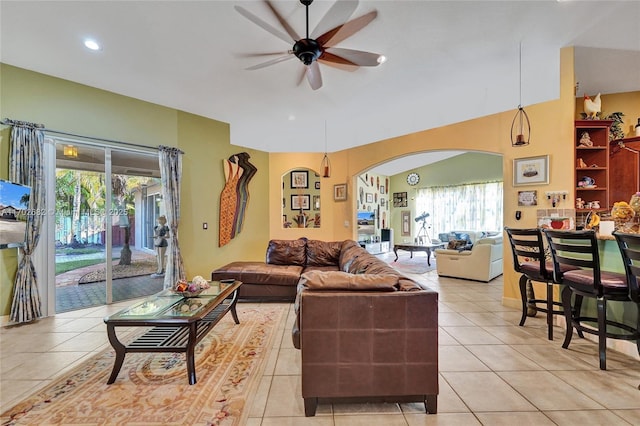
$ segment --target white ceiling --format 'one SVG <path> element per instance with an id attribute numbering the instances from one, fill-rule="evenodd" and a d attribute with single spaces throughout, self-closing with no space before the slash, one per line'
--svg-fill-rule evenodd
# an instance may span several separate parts
<path id="1" fill-rule="evenodd" d="M 280 27 L 262 1 L 5 1 L 0 2 L 0 58 L 3 62 L 230 123 L 232 144 L 272 152 L 331 152 L 516 108 L 519 103 L 519 46 L 522 42 L 522 102 L 524 106 L 559 97 L 559 48 L 572 45 L 589 47 L 576 62 L 588 70 L 579 76 L 580 90 L 589 93 L 640 90 L 640 67 L 631 68 L 623 79 L 633 87 L 605 87 L 622 80 L 611 76 L 622 70 L 611 57 L 594 57 L 595 49 L 614 49 L 631 59 L 640 56 L 640 1 L 381 1 L 361 0 L 353 18 L 376 9 L 379 17 L 361 31 L 337 46 L 385 54 L 389 61 L 376 68 L 361 68 L 353 73 L 320 64 L 325 86 L 314 92 L 305 81 L 297 85 L 303 65 L 295 59 L 250 72 L 243 69 L 273 57 L 247 58 L 246 53 L 284 52 L 292 47 L 240 15 L 233 7 L 238 4 L 274 26 Z M 281 13 L 299 33 L 304 33 L 304 7 L 296 0 L 273 2 Z M 310 28 L 314 27 L 334 1 L 316 0 L 310 7 Z M 103 45 L 102 51 L 90 52 L 81 45 L 84 37 L 93 37 Z M 588 66 L 595 58 L 599 68 Z"/>

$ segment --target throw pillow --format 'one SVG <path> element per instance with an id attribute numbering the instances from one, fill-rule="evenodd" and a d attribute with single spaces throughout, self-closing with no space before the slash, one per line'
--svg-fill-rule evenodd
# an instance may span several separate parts
<path id="1" fill-rule="evenodd" d="M 464 240 L 459 240 L 456 239 L 449 241 L 447 248 L 448 249 L 452 249 L 459 250 L 460 248 L 464 249 L 468 243 L 468 241 Z"/>

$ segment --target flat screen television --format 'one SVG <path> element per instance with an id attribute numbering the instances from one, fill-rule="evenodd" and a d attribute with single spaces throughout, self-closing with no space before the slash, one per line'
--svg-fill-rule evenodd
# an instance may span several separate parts
<path id="1" fill-rule="evenodd" d="M 7 248 L 18 247 L 23 245 L 25 240 L 25 235 L 27 215 L 27 210 L 29 206 L 29 199 L 31 192 L 31 187 L 0 179 L 0 249 Z"/>
<path id="2" fill-rule="evenodd" d="M 375 234 L 375 225 L 374 227 L 375 219 L 375 212 L 365 211 L 359 211 L 357 214 L 358 234 Z"/>

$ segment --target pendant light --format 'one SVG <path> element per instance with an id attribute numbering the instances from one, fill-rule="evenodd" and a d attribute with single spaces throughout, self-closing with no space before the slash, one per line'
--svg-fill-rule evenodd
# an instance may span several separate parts
<path id="1" fill-rule="evenodd" d="M 527 114 L 522 106 L 522 43 L 520 43 L 519 48 L 519 101 L 518 110 L 512 122 L 511 129 L 511 142 L 513 147 L 519 147 L 529 145 L 531 131 L 530 122 Z"/>
<path id="2" fill-rule="evenodd" d="M 331 173 L 331 167 L 329 159 L 327 153 L 327 128 L 326 119 L 325 122 L 325 149 L 324 156 L 321 163 L 322 177 L 325 178 L 329 178 Z"/>

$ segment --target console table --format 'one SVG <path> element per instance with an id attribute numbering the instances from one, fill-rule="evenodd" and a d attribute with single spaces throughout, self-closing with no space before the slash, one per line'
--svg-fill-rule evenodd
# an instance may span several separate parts
<path id="1" fill-rule="evenodd" d="M 400 250 L 409 251 L 412 259 L 414 252 L 419 251 L 426 252 L 427 256 L 427 263 L 430 267 L 430 259 L 432 250 L 445 247 L 445 243 L 431 243 L 429 244 L 396 244 L 393 249 L 395 256 L 394 262 L 398 260 L 398 256 L 397 251 Z"/>
<path id="2" fill-rule="evenodd" d="M 195 362 L 194 357 L 196 345 L 219 321 L 230 310 L 235 323 L 239 324 L 236 309 L 239 288 L 242 282 L 230 280 L 232 282 L 210 282 L 210 287 L 196 297 L 185 298 L 168 289 L 149 297 L 104 319 L 107 327 L 108 338 L 116 353 L 113 369 L 107 384 L 111 384 L 115 381 L 123 363 L 126 353 L 131 352 L 186 352 L 187 373 L 190 386 L 196 383 Z M 116 333 L 116 327 L 154 327 L 129 343 L 122 343 Z"/>

